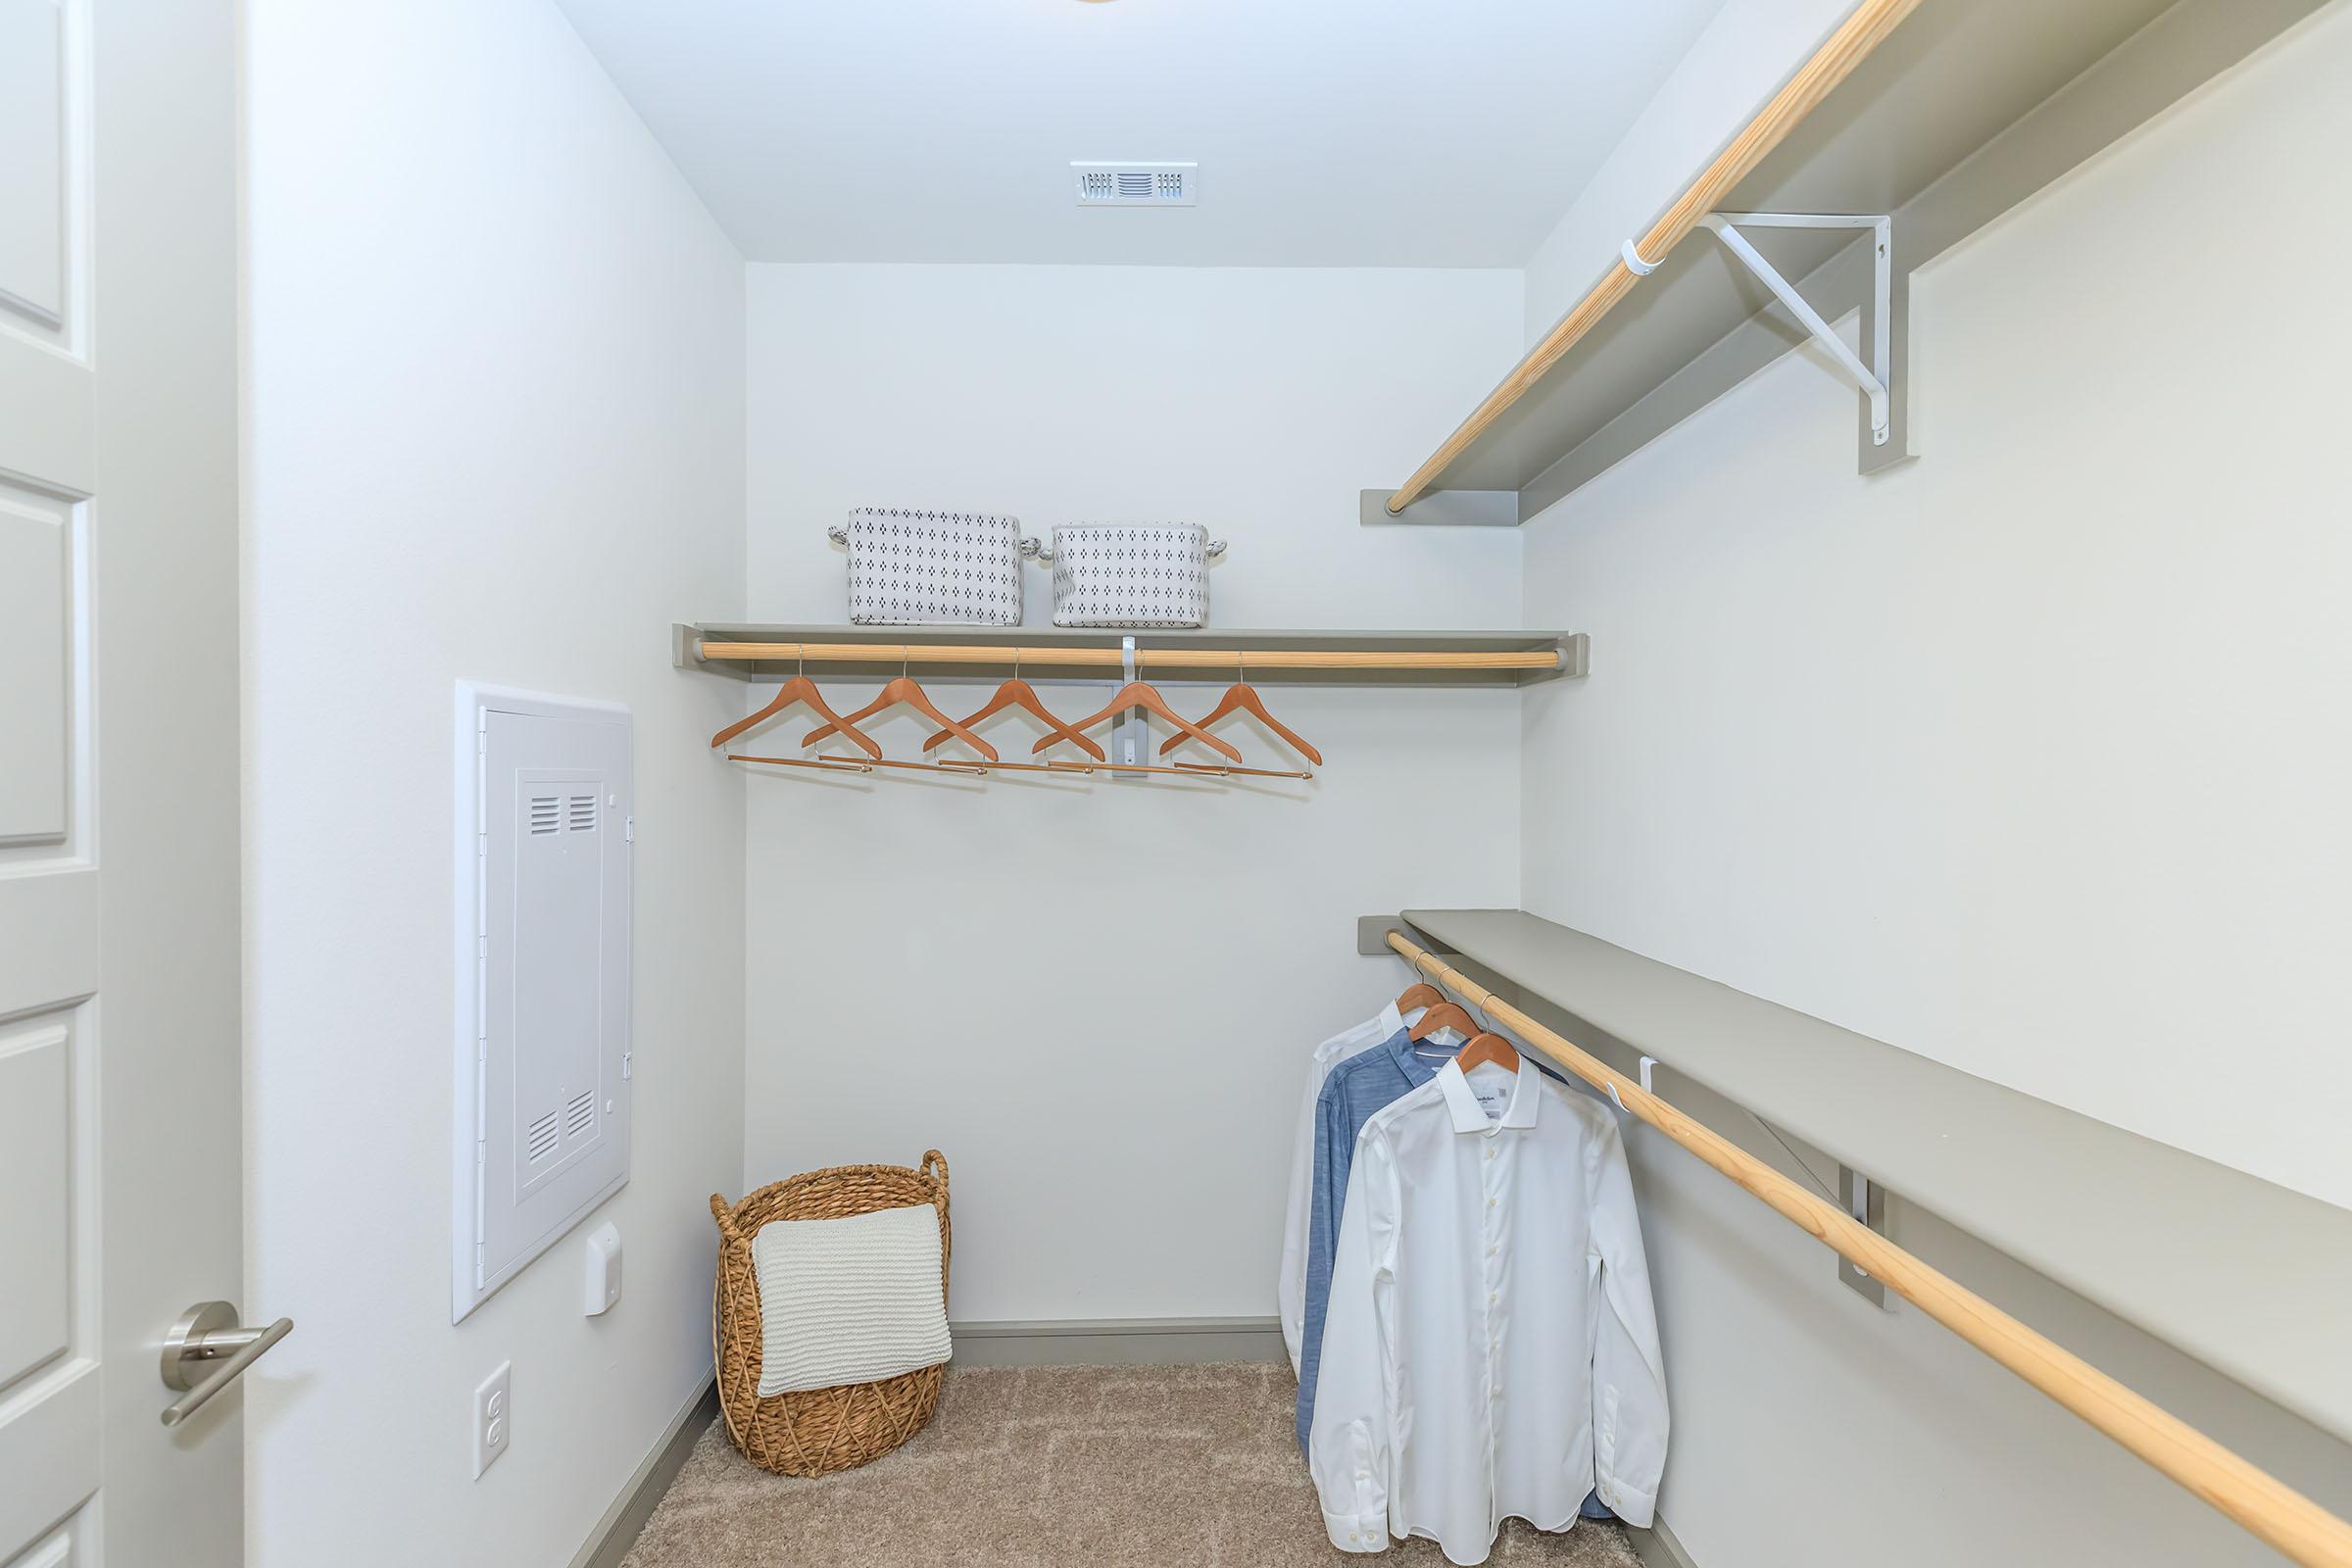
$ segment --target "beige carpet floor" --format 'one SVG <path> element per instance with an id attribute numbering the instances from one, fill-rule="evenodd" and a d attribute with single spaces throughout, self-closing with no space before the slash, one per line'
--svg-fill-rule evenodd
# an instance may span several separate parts
<path id="1" fill-rule="evenodd" d="M 1330 1548 L 1292 1431 L 1293 1378 L 1280 1362 L 1183 1366 L 951 1370 L 935 1421 L 909 1444 L 871 1465 L 813 1481 L 772 1476 L 746 1463 L 717 1422 L 704 1435 L 644 1531 L 623 1568 L 1284 1568 L 1359 1561 Z M 1587 1522 L 1562 1535 L 1545 1535 L 1511 1520 L 1488 1561 L 1500 1565 L 1637 1568 L 1621 1528 Z M 1396 1542 L 1378 1561 L 1396 1568 L 1441 1568 L 1445 1560 L 1432 1542 Z"/>

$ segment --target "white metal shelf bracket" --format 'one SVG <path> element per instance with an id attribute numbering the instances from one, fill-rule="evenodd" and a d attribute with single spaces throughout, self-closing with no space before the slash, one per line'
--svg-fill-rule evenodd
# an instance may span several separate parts
<path id="1" fill-rule="evenodd" d="M 1885 216 L 1760 213 L 1715 213 L 1699 220 L 1778 299 L 1848 373 L 1868 399 L 1873 445 L 1886 446 L 1891 435 L 1891 219 Z M 1786 277 L 1740 231 L 1740 227 L 1873 230 L 1874 304 L 1865 323 L 1870 363 L 1866 365 Z"/>
<path id="2" fill-rule="evenodd" d="M 1149 763 L 1151 735 L 1148 719 L 1139 708 L 1130 708 L 1121 711 L 1114 721 L 1112 739 L 1113 778 L 1131 780 L 1147 777 L 1134 769 Z M 1121 636 L 1122 664 L 1121 669 L 1122 688 L 1138 679 L 1137 639 L 1131 634 Z"/>

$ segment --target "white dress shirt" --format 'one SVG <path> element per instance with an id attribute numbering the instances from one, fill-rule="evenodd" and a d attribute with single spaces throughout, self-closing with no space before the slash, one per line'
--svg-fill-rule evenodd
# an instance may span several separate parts
<path id="1" fill-rule="evenodd" d="M 1519 1516 L 1544 1531 L 1570 1528 L 1591 1490 L 1631 1525 L 1649 1526 L 1667 1446 L 1668 1412 L 1652 1301 L 1623 1141 L 1611 1111 L 1524 1064 L 1518 1073 L 1488 1063 L 1465 1075 L 1449 1061 L 1434 1079 L 1378 1112 L 1365 1124 L 1355 1151 L 1338 1244 L 1308 1456 L 1332 1544 L 1344 1551 L 1384 1550 L 1390 1537 L 1429 1536 L 1454 1564 L 1483 1563 L 1504 1517 Z"/>
<path id="2" fill-rule="evenodd" d="M 1300 1365 L 1306 1267 L 1306 1234 L 1308 1229 L 1313 1151 L 1313 1113 L 1320 1090 L 1333 1065 L 1386 1041 L 1408 1022 L 1393 1002 L 1372 1018 L 1328 1039 L 1316 1048 L 1309 1065 L 1305 1090 L 1296 1128 L 1278 1283 L 1278 1308 L 1282 1331 L 1295 1376 Z"/>

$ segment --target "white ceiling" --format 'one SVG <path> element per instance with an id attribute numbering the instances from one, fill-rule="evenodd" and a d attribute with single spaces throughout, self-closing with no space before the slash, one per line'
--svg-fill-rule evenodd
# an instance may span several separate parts
<path id="1" fill-rule="evenodd" d="M 570 20 L 751 260 L 1494 267 L 1521 267 L 1723 0 L 559 0 Z M 1200 205 L 1188 209 L 1077 208 L 1067 171 L 1070 160 L 1199 161 Z"/>

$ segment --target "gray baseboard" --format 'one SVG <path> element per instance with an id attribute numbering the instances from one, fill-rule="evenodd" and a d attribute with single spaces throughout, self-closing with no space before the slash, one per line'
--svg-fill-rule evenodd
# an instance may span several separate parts
<path id="1" fill-rule="evenodd" d="M 1142 1318 L 962 1322 L 952 1324 L 955 1367 L 1014 1366 L 1172 1364 L 1244 1360 L 1288 1360 L 1277 1317 Z"/>
<path id="2" fill-rule="evenodd" d="M 631 1548 L 649 1517 L 683 1466 L 695 1443 L 718 1413 L 717 1392 L 714 1378 L 681 1408 L 572 1559 L 571 1568 L 616 1568 Z"/>
<path id="3" fill-rule="evenodd" d="M 1646 1568 L 1695 1568 L 1691 1558 L 1662 1519 L 1657 1519 L 1650 1528 L 1628 1527 L 1628 1535 L 1635 1551 Z"/>

